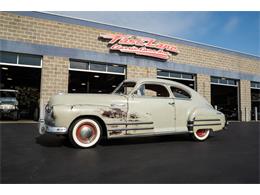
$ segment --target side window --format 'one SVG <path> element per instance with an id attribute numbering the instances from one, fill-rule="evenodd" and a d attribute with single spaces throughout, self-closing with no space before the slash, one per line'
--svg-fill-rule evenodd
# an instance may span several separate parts
<path id="1" fill-rule="evenodd" d="M 183 90 L 172 86 L 171 89 L 172 92 L 176 98 L 180 98 L 189 99 L 191 98 L 191 95 L 187 92 Z"/>
<path id="2" fill-rule="evenodd" d="M 144 84 L 139 87 L 139 89 L 134 93 L 138 96 L 142 96 L 155 97 L 168 97 L 170 96 L 168 91 L 164 86 L 156 84 Z"/>

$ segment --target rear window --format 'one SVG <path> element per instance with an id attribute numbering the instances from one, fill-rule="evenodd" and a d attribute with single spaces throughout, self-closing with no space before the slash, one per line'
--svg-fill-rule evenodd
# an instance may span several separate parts
<path id="1" fill-rule="evenodd" d="M 187 92 L 186 91 L 176 87 L 174 87 L 172 85 L 171 90 L 173 94 L 176 98 L 189 99 L 191 98 L 191 95 Z"/>
<path id="2" fill-rule="evenodd" d="M 139 87 L 139 89 L 135 92 L 138 96 L 155 97 L 169 97 L 169 93 L 167 89 L 164 86 L 156 84 L 144 84 Z"/>

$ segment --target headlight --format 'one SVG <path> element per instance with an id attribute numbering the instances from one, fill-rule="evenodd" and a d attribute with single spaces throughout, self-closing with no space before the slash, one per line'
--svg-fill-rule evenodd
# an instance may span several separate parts
<path id="1" fill-rule="evenodd" d="M 47 104 L 45 108 L 46 112 L 48 113 L 52 113 L 53 109 L 53 107 L 48 104 Z"/>

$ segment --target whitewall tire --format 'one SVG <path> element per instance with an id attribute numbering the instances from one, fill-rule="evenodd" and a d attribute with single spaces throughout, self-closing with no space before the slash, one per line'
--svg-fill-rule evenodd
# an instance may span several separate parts
<path id="1" fill-rule="evenodd" d="M 77 147 L 86 148 L 92 147 L 96 145 L 100 139 L 101 135 L 101 128 L 99 124 L 96 120 L 92 119 L 80 119 L 76 121 L 75 121 L 73 125 L 71 127 L 69 131 L 69 138 L 72 144 Z"/>
<path id="2" fill-rule="evenodd" d="M 210 130 L 208 129 L 199 129 L 195 131 L 194 130 L 192 136 L 194 140 L 199 141 L 203 141 L 207 139 L 210 133 Z"/>

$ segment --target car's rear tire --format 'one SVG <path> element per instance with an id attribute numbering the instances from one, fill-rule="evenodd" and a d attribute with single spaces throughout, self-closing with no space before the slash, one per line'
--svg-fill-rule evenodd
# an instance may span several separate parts
<path id="1" fill-rule="evenodd" d="M 210 131 L 209 129 L 199 129 L 195 131 L 193 131 L 192 136 L 192 138 L 196 141 L 203 141 L 207 139 L 209 137 Z"/>
<path id="2" fill-rule="evenodd" d="M 96 120 L 89 118 L 82 118 L 84 119 L 79 119 L 74 122 L 73 123 L 70 128 L 69 131 L 69 139 L 73 146 L 81 148 L 89 148 L 95 146 L 99 141 L 101 137 L 102 131 L 101 126 Z"/>

